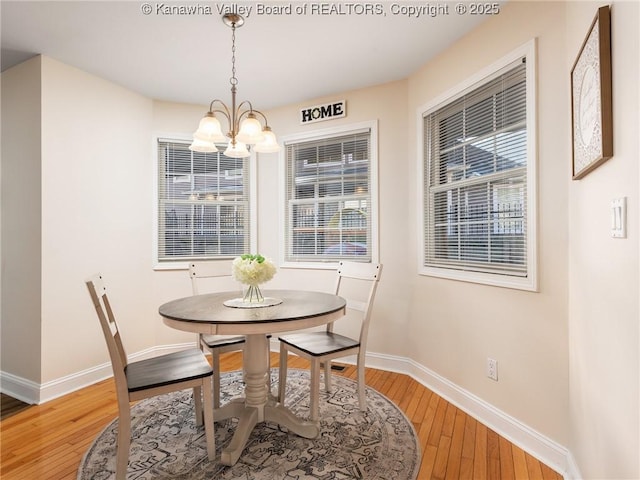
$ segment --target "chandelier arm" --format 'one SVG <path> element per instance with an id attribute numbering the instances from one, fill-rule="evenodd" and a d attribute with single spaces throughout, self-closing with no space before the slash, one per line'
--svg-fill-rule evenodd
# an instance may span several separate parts
<path id="1" fill-rule="evenodd" d="M 262 118 L 264 121 L 265 127 L 268 126 L 268 121 L 266 115 L 262 113 L 262 112 L 258 110 L 252 109 L 251 112 L 255 114 L 259 114 Z"/>
<path id="2" fill-rule="evenodd" d="M 250 112 L 254 111 L 252 105 L 250 101 L 246 100 L 244 100 L 239 104 L 237 108 L 237 112 L 239 112 L 242 107 L 246 104 L 249 106 L 249 110 L 242 113 Z"/>
<path id="3" fill-rule="evenodd" d="M 243 117 L 251 113 L 255 114 L 259 114 L 262 118 L 264 122 L 265 126 L 268 126 L 268 122 L 267 118 L 265 114 L 258 110 L 254 109 L 250 101 L 245 100 L 239 104 L 236 110 L 236 115 L 238 123 L 242 120 Z M 240 111 L 245 104 L 249 106 L 249 110 Z"/>
<path id="4" fill-rule="evenodd" d="M 231 120 L 227 112 L 227 111 L 222 110 L 218 109 L 211 109 L 210 108 L 209 113 L 218 113 L 222 114 L 227 120 L 229 124 L 231 121 Z"/>
<path id="5" fill-rule="evenodd" d="M 229 122 L 231 118 L 231 116 L 230 112 L 226 104 L 222 101 L 218 99 L 214 99 L 210 104 L 209 108 L 209 112 L 214 113 L 216 112 L 221 113 L 226 117 Z M 216 103 L 220 105 L 224 110 L 215 109 L 213 108 Z"/>
<path id="6" fill-rule="evenodd" d="M 245 100 L 240 103 L 235 109 L 234 114 L 236 126 L 236 133 L 238 132 L 240 127 L 240 123 L 244 117 L 253 112 L 252 106 L 250 102 Z M 248 104 L 249 110 L 240 111 L 245 104 Z"/>

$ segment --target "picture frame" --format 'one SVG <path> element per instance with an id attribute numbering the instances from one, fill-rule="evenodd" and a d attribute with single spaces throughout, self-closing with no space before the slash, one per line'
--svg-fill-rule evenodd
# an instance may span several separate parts
<path id="1" fill-rule="evenodd" d="M 572 144 L 572 179 L 579 180 L 613 156 L 612 80 L 611 53 L 611 29 L 610 6 L 604 6 L 599 8 L 579 52 L 571 71 Z"/>

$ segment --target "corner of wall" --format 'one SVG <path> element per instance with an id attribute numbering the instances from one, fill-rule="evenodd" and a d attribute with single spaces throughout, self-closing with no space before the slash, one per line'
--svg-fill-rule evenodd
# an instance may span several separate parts
<path id="1" fill-rule="evenodd" d="M 36 383 L 41 379 L 40 349 L 41 335 L 40 275 L 41 271 L 41 187 L 41 56 L 36 56 L 3 72 L 1 86 L 2 134 L 1 221 L 2 268 L 1 277 L 1 337 L 2 367 L 4 371 Z"/>

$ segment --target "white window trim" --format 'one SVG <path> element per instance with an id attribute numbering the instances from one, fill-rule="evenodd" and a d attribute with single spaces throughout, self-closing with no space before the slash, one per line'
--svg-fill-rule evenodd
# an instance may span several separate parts
<path id="1" fill-rule="evenodd" d="M 537 258 L 537 90 L 537 73 L 536 40 L 533 39 L 426 104 L 418 108 L 417 113 L 418 146 L 417 165 L 417 175 L 419 198 L 418 219 L 418 273 L 422 275 L 529 291 L 538 291 Z M 527 239 L 527 276 L 522 278 L 503 275 L 430 267 L 424 266 L 425 260 L 424 244 L 426 236 L 425 207 L 424 199 L 426 194 L 424 182 L 424 155 L 423 120 L 426 113 L 446 104 L 482 83 L 506 66 L 522 57 L 526 57 L 527 145 L 527 215 L 526 222 L 528 230 Z"/>
<path id="2" fill-rule="evenodd" d="M 160 133 L 152 135 L 151 142 L 154 180 L 153 183 L 153 207 L 152 252 L 153 270 L 157 271 L 184 270 L 188 270 L 188 262 L 183 260 L 173 261 L 166 261 L 160 262 L 158 256 L 158 243 L 159 227 L 158 220 L 159 216 L 158 207 L 158 177 L 159 173 L 158 140 L 164 140 L 192 142 L 192 136 L 181 133 Z M 256 195 L 257 189 L 256 166 L 257 168 L 256 155 L 252 150 L 249 165 L 249 198 L 250 216 L 249 220 L 250 232 L 250 248 L 251 252 L 257 252 L 257 200 Z"/>
<path id="3" fill-rule="evenodd" d="M 371 263 L 379 263 L 378 214 L 378 126 L 377 120 L 363 122 L 290 135 L 281 138 L 283 144 L 302 141 L 311 141 L 328 137 L 344 135 L 357 130 L 370 129 L 370 175 L 371 197 Z M 287 209 L 286 198 L 286 174 L 287 170 L 286 161 L 286 148 L 282 148 L 279 157 L 279 200 L 280 204 L 279 227 L 279 267 L 284 268 L 311 269 L 320 269 L 324 270 L 337 268 L 337 262 L 286 262 L 286 242 L 285 235 Z"/>

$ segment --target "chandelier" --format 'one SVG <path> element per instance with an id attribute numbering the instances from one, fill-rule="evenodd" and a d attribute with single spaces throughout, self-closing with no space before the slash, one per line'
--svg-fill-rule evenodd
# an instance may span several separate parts
<path id="1" fill-rule="evenodd" d="M 231 89 L 231 109 L 219 99 L 215 99 L 210 103 L 209 110 L 201 120 L 197 130 L 193 136 L 193 141 L 189 149 L 198 152 L 217 152 L 216 143 L 229 142 L 224 155 L 235 158 L 244 158 L 250 156 L 247 145 L 254 145 L 254 151 L 261 153 L 267 153 L 278 152 L 280 149 L 275 136 L 268 124 L 266 116 L 259 111 L 254 109 L 250 101 L 243 101 L 236 106 L 237 83 L 235 64 L 235 34 L 236 28 L 242 26 L 245 18 L 235 13 L 227 13 L 222 18 L 223 22 L 232 29 L 232 75 L 230 79 Z M 223 134 L 220 121 L 216 117 L 217 113 L 227 118 L 229 129 L 227 135 Z M 264 122 L 264 128 L 257 117 L 261 117 Z"/>

